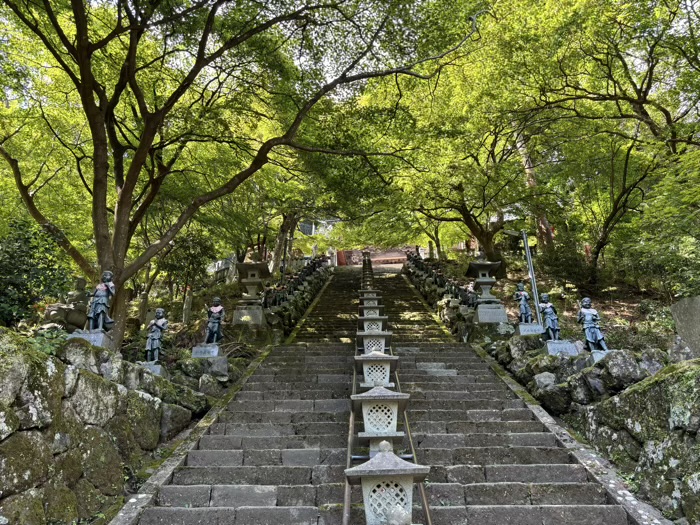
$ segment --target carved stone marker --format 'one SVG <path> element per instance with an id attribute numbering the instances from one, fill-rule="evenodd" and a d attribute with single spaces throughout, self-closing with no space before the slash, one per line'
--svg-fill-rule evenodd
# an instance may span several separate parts
<path id="1" fill-rule="evenodd" d="M 218 344 L 214 343 L 208 344 L 200 344 L 196 346 L 192 350 L 191 358 L 206 358 L 215 357 L 219 356 L 220 349 Z"/>
<path id="2" fill-rule="evenodd" d="M 95 346 L 101 347 L 111 351 L 115 351 L 115 346 L 111 335 L 103 330 L 94 330 L 89 332 L 75 332 L 67 336 L 67 339 L 79 338 L 84 340 Z"/>
<path id="3" fill-rule="evenodd" d="M 544 333 L 543 327 L 537 323 L 521 323 L 516 326 L 516 335 L 526 336 L 527 335 L 538 335 Z"/>
<path id="4" fill-rule="evenodd" d="M 549 340 L 551 341 L 547 341 L 547 348 L 548 354 L 554 356 L 558 355 L 562 355 L 574 357 L 580 354 L 579 350 L 576 344 L 572 342 L 563 340 L 553 341 Z"/>
<path id="5" fill-rule="evenodd" d="M 262 306 L 260 305 L 240 305 L 235 308 L 233 319 L 233 325 L 242 325 L 265 326 L 266 322 Z"/>
<path id="6" fill-rule="evenodd" d="M 508 319 L 507 314 L 503 306 L 499 304 L 479 304 L 477 307 L 476 314 L 474 318 L 476 323 L 485 324 L 507 323 Z"/>

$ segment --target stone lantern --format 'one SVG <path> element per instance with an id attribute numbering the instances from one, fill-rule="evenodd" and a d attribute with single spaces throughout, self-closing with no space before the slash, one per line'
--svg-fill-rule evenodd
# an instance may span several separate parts
<path id="1" fill-rule="evenodd" d="M 410 394 L 395 392 L 380 386 L 361 394 L 356 394 L 351 396 L 354 412 L 362 414 L 364 425 L 364 432 L 358 432 L 358 438 L 360 442 L 369 441 L 370 457 L 374 456 L 378 451 L 380 442 L 387 440 L 391 441 L 404 439 L 405 433 L 397 431 L 398 420 L 405 410 Z"/>
<path id="2" fill-rule="evenodd" d="M 508 323 L 507 313 L 500 300 L 491 294 L 491 289 L 497 280 L 490 275 L 500 267 L 501 262 L 492 262 L 484 260 L 471 261 L 467 272 L 467 276 L 476 277 L 475 284 L 481 289 L 481 294 L 477 301 L 477 310 L 474 320 L 478 323 Z"/>
<path id="3" fill-rule="evenodd" d="M 360 306 L 379 306 L 381 303 L 382 298 L 379 296 L 376 296 L 372 297 L 360 297 L 359 300 Z"/>
<path id="4" fill-rule="evenodd" d="M 371 331 L 357 332 L 356 338 L 357 348 L 363 351 L 364 355 L 376 351 L 384 353 L 390 346 L 391 342 L 392 332 L 384 331 L 380 331 Z"/>
<path id="5" fill-rule="evenodd" d="M 411 523 L 413 499 L 413 484 L 424 480 L 430 471 L 430 467 L 417 465 L 403 460 L 394 454 L 390 442 L 383 441 L 379 444 L 377 454 L 364 464 L 345 470 L 346 476 L 350 484 L 361 484 L 367 525 L 386 525 L 390 518 L 400 523 Z"/>
<path id="6" fill-rule="evenodd" d="M 359 291 L 360 297 L 377 297 L 379 293 L 379 291 L 378 290 L 370 289 L 362 289 Z"/>
<path id="7" fill-rule="evenodd" d="M 379 386 L 392 389 L 395 385 L 391 381 L 391 375 L 397 368 L 399 357 L 379 352 L 372 352 L 368 354 L 360 355 L 355 357 L 356 368 L 358 372 L 362 372 L 364 377 L 364 382 L 360 383 L 360 388 L 365 389 L 370 389 Z"/>
<path id="8" fill-rule="evenodd" d="M 384 313 L 384 305 L 370 306 L 365 306 L 359 305 L 359 317 L 367 317 L 382 316 Z"/>
<path id="9" fill-rule="evenodd" d="M 367 317 L 358 317 L 358 332 L 364 332 L 381 331 L 379 332 L 387 331 L 388 327 L 388 316 L 369 316 Z"/>

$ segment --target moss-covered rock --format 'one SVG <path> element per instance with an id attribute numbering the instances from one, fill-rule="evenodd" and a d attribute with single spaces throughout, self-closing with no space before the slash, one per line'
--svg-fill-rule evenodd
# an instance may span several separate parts
<path id="1" fill-rule="evenodd" d="M 0 523 L 28 525 L 45 525 L 47 521 L 44 513 L 43 500 L 43 491 L 39 489 L 32 489 L 20 494 L 5 499 L 0 502 L 0 518 L 4 518 L 7 522 L 0 519 Z"/>
<path id="2" fill-rule="evenodd" d="M 83 478 L 76 485 L 74 490 L 76 495 L 78 507 L 78 514 L 81 519 L 89 519 L 101 510 L 107 504 L 108 499 L 99 492 L 87 479 Z"/>
<path id="3" fill-rule="evenodd" d="M 79 448 L 75 448 L 54 457 L 54 479 L 63 483 L 72 488 L 78 483 L 79 479 L 83 476 L 82 453 Z"/>
<path id="4" fill-rule="evenodd" d="M 74 394 L 70 399 L 70 404 L 85 424 L 103 426 L 116 414 L 120 399 L 119 391 L 116 385 L 90 372 L 81 369 Z"/>
<path id="5" fill-rule="evenodd" d="M 614 460 L 624 470 L 631 471 L 634 467 L 634 476 L 640 487 L 640 494 L 662 510 L 670 518 L 685 518 L 691 523 L 699 523 L 700 516 L 700 444 L 696 441 L 700 424 L 700 360 L 693 360 L 666 367 L 655 375 L 635 384 L 616 396 L 585 408 L 573 424 L 588 440 Z"/>
<path id="6" fill-rule="evenodd" d="M 20 423 L 18 416 L 15 413 L 13 409 L 7 406 L 0 405 L 0 442 L 8 437 L 17 430 L 19 429 Z"/>
<path id="7" fill-rule="evenodd" d="M 104 427 L 116 445 L 120 455 L 126 463 L 133 466 L 137 465 L 143 452 L 135 437 L 132 423 L 126 414 L 122 414 L 116 416 Z"/>
<path id="8" fill-rule="evenodd" d="M 57 352 L 57 356 L 64 362 L 72 365 L 80 369 L 89 371 L 95 374 L 99 374 L 100 370 L 101 356 L 104 350 L 91 344 L 83 339 L 77 338 L 66 340 Z"/>
<path id="9" fill-rule="evenodd" d="M 156 448 L 158 444 L 160 435 L 160 427 L 162 408 L 160 399 L 155 398 L 146 393 L 138 391 L 130 391 L 127 396 L 127 417 L 133 430 L 133 434 L 136 441 L 141 448 L 145 450 L 152 450 Z"/>
<path id="10" fill-rule="evenodd" d="M 26 356 L 29 362 L 29 368 L 28 373 L 15 400 L 16 412 L 20 420 L 20 429 L 46 428 L 60 413 L 62 396 L 63 397 L 65 384 L 64 379 L 65 365 L 55 358 L 36 352 L 27 352 Z"/>
<path id="11" fill-rule="evenodd" d="M 30 431 L 26 432 L 17 432 L 13 434 L 0 444 L 0 497 L 5 497 L 19 493 L 38 486 L 48 478 L 52 462 L 52 456 L 50 448 L 42 435 L 37 431 Z"/>
<path id="12" fill-rule="evenodd" d="M 192 378 L 198 378 L 205 372 L 204 365 L 204 360 L 200 359 L 190 358 L 180 360 L 177 365 L 180 370 L 186 375 Z"/>
<path id="13" fill-rule="evenodd" d="M 162 414 L 160 430 L 161 434 L 160 435 L 162 441 L 167 441 L 171 439 L 188 426 L 192 418 L 192 414 L 191 411 L 177 405 L 164 403 L 162 409 Z"/>
<path id="14" fill-rule="evenodd" d="M 44 495 L 43 500 L 45 516 L 48 523 L 58 523 L 65 524 L 74 523 L 78 518 L 78 504 L 76 495 L 64 484 L 60 482 L 54 482 L 47 484 L 44 488 Z"/>
<path id="15" fill-rule="evenodd" d="M 82 454 L 82 462 L 85 478 L 102 493 L 108 495 L 116 495 L 121 493 L 123 488 L 123 474 L 122 461 L 116 446 L 112 441 L 106 431 L 97 427 L 85 427 L 79 447 Z"/>

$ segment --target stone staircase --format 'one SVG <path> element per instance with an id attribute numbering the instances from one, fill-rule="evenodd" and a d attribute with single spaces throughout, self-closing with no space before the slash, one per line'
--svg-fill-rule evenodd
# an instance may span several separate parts
<path id="1" fill-rule="evenodd" d="M 577 462 L 525 405 L 485 363 L 466 345 L 454 344 L 422 344 L 410 347 L 395 346 L 394 353 L 400 356 L 400 378 L 402 391 L 411 394 L 408 413 L 419 463 L 432 466 L 427 490 L 434 524 L 525 525 L 628 525 L 627 515 L 622 507 L 608 504 L 606 492 L 602 486 L 589 480 L 585 468 Z"/>
<path id="2" fill-rule="evenodd" d="M 160 488 L 155 505 L 142 512 L 140 525 L 234 524 L 239 525 L 340 525 L 342 518 L 354 345 L 355 336 L 360 270 L 340 269 L 296 333 L 296 343 L 275 348 L 179 467 L 168 484 Z M 481 358 L 466 345 L 452 342 L 401 275 L 375 268 L 375 286 L 381 290 L 392 333 L 394 353 L 400 356 L 399 387 L 411 395 L 408 412 L 418 463 L 432 466 L 427 489 L 433 525 L 628 525 L 626 513 L 620 506 L 609 504 L 604 488 L 588 479 L 587 472 Z M 362 509 L 354 504 L 350 525 L 365 524 Z M 413 522 L 427 523 L 422 508 L 415 507 Z M 359 491 L 353 488 L 353 503 L 361 502 Z"/>

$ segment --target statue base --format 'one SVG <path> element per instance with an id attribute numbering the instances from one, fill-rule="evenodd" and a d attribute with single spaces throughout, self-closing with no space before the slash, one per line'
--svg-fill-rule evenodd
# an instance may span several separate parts
<path id="1" fill-rule="evenodd" d="M 152 374 L 168 379 L 169 375 L 166 369 L 162 365 L 158 364 L 154 361 L 152 362 L 147 361 L 143 362 L 136 362 L 140 365 L 150 371 Z"/>
<path id="2" fill-rule="evenodd" d="M 103 330 L 92 330 L 88 332 L 83 331 L 79 332 L 77 331 L 67 336 L 67 340 L 74 339 L 82 339 L 94 346 L 101 347 L 113 352 L 115 351 L 115 344 L 110 334 Z"/>
<path id="3" fill-rule="evenodd" d="M 548 354 L 554 356 L 561 355 L 573 357 L 580 355 L 580 351 L 576 344 L 570 341 L 561 340 L 555 341 L 550 341 L 546 342 Z"/>
<path id="4" fill-rule="evenodd" d="M 520 336 L 539 335 L 544 333 L 543 327 L 537 323 L 520 323 L 516 326 L 516 330 L 515 334 Z"/>
<path id="5" fill-rule="evenodd" d="M 507 323 L 508 319 L 506 311 L 502 304 L 494 303 L 484 303 L 477 306 L 474 322 L 478 324 L 490 324 Z"/>
<path id="6" fill-rule="evenodd" d="M 218 343 L 204 343 L 196 346 L 192 349 L 191 358 L 205 358 L 218 357 L 220 350 Z"/>

